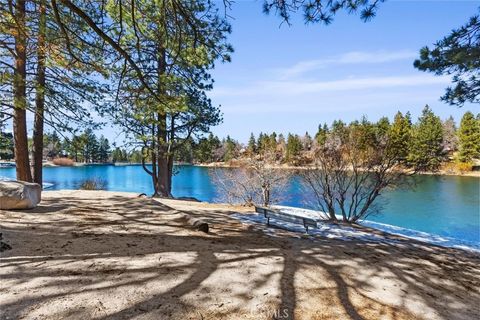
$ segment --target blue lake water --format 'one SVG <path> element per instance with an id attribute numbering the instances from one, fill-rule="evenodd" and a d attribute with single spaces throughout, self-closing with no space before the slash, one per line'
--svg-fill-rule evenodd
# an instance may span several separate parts
<path id="1" fill-rule="evenodd" d="M 369 216 L 368 220 L 380 223 L 424 232 L 444 237 L 452 238 L 464 243 L 480 247 L 480 178 L 470 177 L 444 176 L 419 176 L 415 190 L 398 190 L 385 192 L 381 200 L 384 204 L 380 215 Z M 44 167 L 44 181 L 54 185 L 48 190 L 71 189 L 78 189 L 81 182 L 87 178 L 100 178 L 107 181 L 107 190 L 136 192 L 149 194 L 153 192 L 150 176 L 144 172 L 141 166 L 131 165 L 127 166 L 94 166 L 72 167 Z M 210 168 L 192 166 L 176 166 L 178 172 L 173 179 L 173 195 L 194 197 L 204 201 L 214 202 L 218 200 L 217 188 L 210 177 Z M 292 177 L 284 198 L 281 204 L 300 207 L 311 207 L 308 202 L 312 198 L 301 186 L 300 177 Z M 0 172 L 0 178 L 15 178 L 15 168 L 2 168 Z"/>

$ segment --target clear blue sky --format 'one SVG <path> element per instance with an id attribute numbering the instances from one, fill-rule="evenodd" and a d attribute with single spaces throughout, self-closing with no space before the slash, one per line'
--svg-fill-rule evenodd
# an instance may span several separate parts
<path id="1" fill-rule="evenodd" d="M 376 120 L 384 115 L 391 117 L 399 110 L 403 112 L 410 111 L 415 119 L 425 104 L 429 104 L 437 114 L 444 118 L 453 115 L 458 121 L 465 110 L 480 111 L 478 106 L 470 105 L 460 109 L 438 101 L 449 81 L 449 77 L 439 77 L 413 69 L 413 63 L 421 47 L 432 44 L 463 24 L 478 11 L 480 1 L 401 1 L 389 0 L 381 6 L 376 17 L 372 21 L 364 23 L 355 15 L 340 14 L 331 25 L 305 25 L 299 15 L 292 26 L 280 25 L 280 19 L 272 15 L 267 16 L 262 13 L 262 1 L 239 0 L 234 4 L 231 11 L 233 32 L 229 40 L 235 48 L 231 63 L 218 65 L 214 72 L 215 88 L 210 94 L 215 104 L 221 104 L 224 117 L 223 124 L 211 130 L 221 137 L 228 135 L 245 142 L 251 132 L 291 132 L 303 134 L 307 131 L 315 133 L 319 123 L 331 123 L 334 119 L 353 120 L 365 115 L 371 120 Z"/>

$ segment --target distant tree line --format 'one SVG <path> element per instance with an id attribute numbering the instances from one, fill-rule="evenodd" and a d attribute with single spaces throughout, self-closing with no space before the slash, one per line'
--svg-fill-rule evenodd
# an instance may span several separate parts
<path id="1" fill-rule="evenodd" d="M 56 132 L 43 134 L 43 160 L 53 160 L 57 158 L 69 158 L 76 162 L 83 163 L 131 162 L 141 163 L 141 155 L 139 151 L 131 151 L 129 152 L 125 149 L 111 146 L 109 140 L 102 135 L 98 136 L 90 129 L 86 129 L 83 133 L 75 134 L 70 137 L 60 137 Z M 0 132 L 0 159 L 5 160 L 12 160 L 14 157 L 14 151 L 13 134 L 5 132 Z M 28 148 L 31 154 L 33 151 L 33 139 L 28 139 Z"/>
<path id="2" fill-rule="evenodd" d="M 368 144 L 382 136 L 391 142 L 391 151 L 404 160 L 404 164 L 419 171 L 437 171 L 443 163 L 454 161 L 461 164 L 471 164 L 476 159 L 480 159 L 480 114 L 475 115 L 469 111 L 465 112 L 458 127 L 452 116 L 443 121 L 427 106 L 414 124 L 409 113 L 403 114 L 399 111 L 391 122 L 386 116 L 373 123 L 365 117 L 348 124 L 341 120 L 335 120 L 330 126 L 325 123 L 320 125 L 314 136 L 307 132 L 303 135 L 294 134 L 260 133 L 257 137 L 252 133 L 246 144 L 240 143 L 229 136 L 223 139 L 211 134 L 196 139 L 189 137 L 175 155 L 175 161 L 187 163 L 200 163 L 229 162 L 245 159 L 255 159 L 272 163 L 299 166 L 312 164 L 315 160 L 315 154 L 326 144 L 344 140 L 349 131 L 361 125 L 361 143 Z M 61 157 L 68 157 L 77 162 L 91 163 L 120 162 L 141 163 L 142 159 L 147 162 L 151 162 L 151 157 L 140 150 L 129 150 L 119 147 L 111 147 L 109 141 L 102 135 L 97 137 L 91 129 L 86 129 L 83 133 L 62 139 L 55 132 L 44 134 L 44 142 L 43 159 L 50 159 Z M 0 159 L 13 159 L 13 138 L 11 133 L 3 132 L 0 136 Z M 31 150 L 31 138 L 29 144 Z"/>
<path id="3" fill-rule="evenodd" d="M 176 160 L 181 162 L 198 163 L 226 162 L 249 158 L 253 158 L 279 164 L 286 164 L 295 166 L 308 165 L 314 162 L 316 152 L 328 143 L 334 143 L 344 141 L 346 136 L 354 129 L 361 127 L 356 134 L 360 135 L 358 142 L 366 145 L 377 139 L 389 139 L 391 146 L 390 151 L 402 159 L 405 166 L 413 168 L 418 171 L 437 171 L 443 163 L 453 161 L 464 164 L 471 164 L 474 159 L 480 159 L 480 115 L 475 115 L 469 111 L 465 112 L 458 127 L 452 116 L 443 121 L 433 112 L 429 106 L 425 106 L 421 115 L 416 122 L 412 121 L 410 113 L 403 114 L 399 111 L 391 122 L 387 117 L 383 117 L 376 122 L 369 121 L 366 117 L 348 124 L 341 120 L 335 120 L 331 125 L 323 124 L 319 126 L 316 133 L 313 137 L 307 132 L 302 136 L 295 134 L 260 133 L 257 137 L 252 133 L 246 145 L 242 144 L 228 136 L 222 140 L 212 134 L 197 140 L 191 139 L 184 146 L 177 155 Z"/>

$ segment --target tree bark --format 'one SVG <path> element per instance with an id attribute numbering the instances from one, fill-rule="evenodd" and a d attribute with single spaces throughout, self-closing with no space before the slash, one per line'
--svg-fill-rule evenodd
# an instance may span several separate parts
<path id="1" fill-rule="evenodd" d="M 168 156 L 168 182 L 169 190 L 168 190 L 171 196 L 172 182 L 173 172 L 174 156 L 174 152 L 173 145 L 175 137 L 175 117 L 171 115 L 170 128 L 168 144 L 168 148 L 167 152 Z"/>
<path id="2" fill-rule="evenodd" d="M 45 42 L 46 30 L 46 0 L 40 0 L 39 7 L 39 22 L 37 46 L 37 57 L 38 61 L 37 70 L 36 97 L 36 105 L 34 122 L 33 145 L 33 181 L 41 185 L 42 185 L 42 169 L 43 151 L 44 147 L 43 143 L 44 125 L 45 88 L 45 64 L 46 46 Z"/>
<path id="3" fill-rule="evenodd" d="M 15 4 L 15 17 L 17 25 L 17 31 L 15 35 L 15 66 L 13 86 L 14 102 L 14 107 L 13 124 L 16 168 L 16 174 L 17 180 L 31 182 L 32 178 L 30 168 L 28 149 L 28 141 L 26 119 L 26 108 L 27 104 L 26 93 L 26 28 L 25 13 L 26 11 L 25 0 L 18 0 Z"/>
<path id="4" fill-rule="evenodd" d="M 162 156 L 157 159 L 158 171 L 157 190 L 158 196 L 163 197 L 172 197 L 171 192 L 170 178 L 169 171 L 170 173 L 169 166 L 169 162 L 165 152 L 164 152 Z"/>
<path id="5" fill-rule="evenodd" d="M 158 153 L 157 154 L 157 179 L 156 196 L 172 198 L 171 191 L 171 172 L 169 168 L 169 157 L 167 129 L 167 117 L 164 106 L 159 106 L 157 114 L 157 121 L 156 144 Z M 159 36 L 158 43 L 157 78 L 157 88 L 159 97 L 165 97 L 167 93 L 165 85 L 163 83 L 163 78 L 166 72 L 166 51 L 163 45 L 163 39 Z M 158 103 L 164 103 L 162 101 Z"/>
<path id="6" fill-rule="evenodd" d="M 171 192 L 171 186 L 170 184 L 171 178 L 169 166 L 169 155 L 168 150 L 166 147 L 167 142 L 166 125 L 166 114 L 158 114 L 157 147 L 158 152 L 157 159 L 157 196 L 164 197 L 172 197 Z"/>

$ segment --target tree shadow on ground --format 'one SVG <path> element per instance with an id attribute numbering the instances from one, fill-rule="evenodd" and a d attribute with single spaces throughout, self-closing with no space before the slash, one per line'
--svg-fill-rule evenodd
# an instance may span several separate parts
<path id="1" fill-rule="evenodd" d="M 272 237 L 264 233 L 266 226 L 246 226 L 231 218 L 229 211 L 210 209 L 178 210 L 150 199 L 140 199 L 117 195 L 99 198 L 93 193 L 86 197 L 76 196 L 45 199 L 37 209 L 25 211 L 4 211 L 0 213 L 4 237 L 14 248 L 2 254 L 0 270 L 2 297 L 0 304 L 3 318 L 61 318 L 128 319 L 136 317 L 147 319 L 373 319 L 381 318 L 392 319 L 434 318 L 443 319 L 473 319 L 479 316 L 480 286 L 479 255 L 433 246 L 392 236 L 394 242 L 343 241 L 316 237 L 300 238 L 293 232 L 277 230 Z M 194 231 L 183 222 L 185 213 L 208 220 L 211 225 L 209 234 Z"/>

